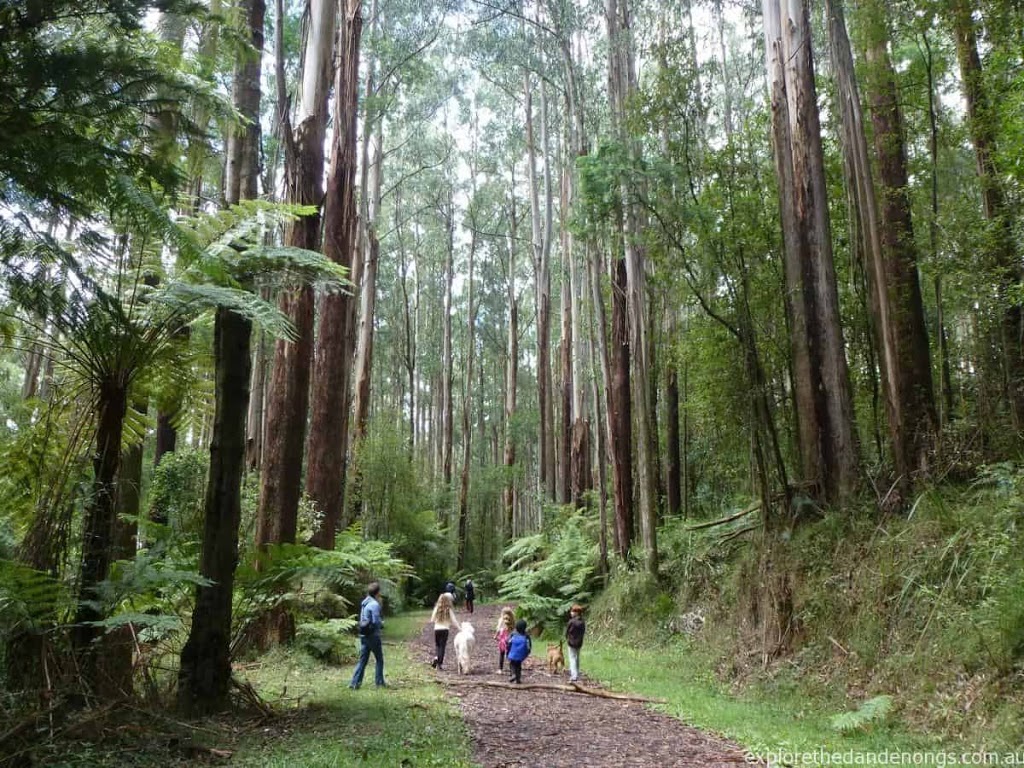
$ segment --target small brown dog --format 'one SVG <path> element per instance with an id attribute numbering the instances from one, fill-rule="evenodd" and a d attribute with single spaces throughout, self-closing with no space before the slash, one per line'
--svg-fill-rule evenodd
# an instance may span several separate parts
<path id="1" fill-rule="evenodd" d="M 562 646 L 563 644 L 561 640 L 558 645 L 548 645 L 547 650 L 547 662 L 549 674 L 558 675 L 565 667 L 565 663 Z"/>

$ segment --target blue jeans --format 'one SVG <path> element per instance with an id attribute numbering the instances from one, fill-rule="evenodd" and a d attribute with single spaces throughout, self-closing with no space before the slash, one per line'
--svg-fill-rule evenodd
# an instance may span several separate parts
<path id="1" fill-rule="evenodd" d="M 384 674 L 384 665 L 381 636 L 378 632 L 371 636 L 360 637 L 361 645 L 359 659 L 350 684 L 350 688 L 357 689 L 362 685 L 364 674 L 371 651 L 376 660 L 375 676 L 375 685 L 380 686 L 385 685 Z"/>

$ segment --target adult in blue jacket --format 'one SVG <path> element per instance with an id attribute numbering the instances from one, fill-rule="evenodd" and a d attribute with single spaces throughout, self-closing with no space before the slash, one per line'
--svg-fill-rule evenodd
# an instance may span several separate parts
<path id="1" fill-rule="evenodd" d="M 358 625 L 361 645 L 359 659 L 349 687 L 354 690 L 362 685 L 364 674 L 371 652 L 376 660 L 375 683 L 377 687 L 385 687 L 384 666 L 381 637 L 381 630 L 383 626 L 381 607 L 378 599 L 380 590 L 379 583 L 373 582 L 368 585 L 367 594 L 361 604 Z"/>

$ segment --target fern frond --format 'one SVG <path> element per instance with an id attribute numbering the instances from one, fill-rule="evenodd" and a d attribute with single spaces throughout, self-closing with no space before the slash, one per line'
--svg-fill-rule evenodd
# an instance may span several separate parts
<path id="1" fill-rule="evenodd" d="M 833 729 L 841 733 L 848 733 L 867 730 L 872 726 L 884 720 L 892 709 L 892 697 L 887 695 L 881 695 L 865 701 L 857 710 L 849 711 L 831 717 L 831 725 Z"/>

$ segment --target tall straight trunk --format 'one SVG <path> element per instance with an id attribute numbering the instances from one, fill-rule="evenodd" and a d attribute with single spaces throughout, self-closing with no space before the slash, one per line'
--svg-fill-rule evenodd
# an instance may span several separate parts
<path id="1" fill-rule="evenodd" d="M 948 6 L 955 41 L 967 111 L 968 127 L 975 151 L 977 171 L 980 182 L 984 215 L 992 230 L 988 243 L 990 258 L 998 273 L 998 288 L 1004 308 L 1001 323 L 1002 362 L 1005 372 L 1005 386 L 1015 428 L 1019 431 L 1024 425 L 1024 350 L 1022 346 L 1022 323 L 1024 315 L 1018 295 L 1018 286 L 1023 276 L 1013 230 L 1013 218 L 1007 202 L 1007 195 L 996 164 L 998 119 L 992 108 L 990 95 L 987 90 L 978 47 L 973 16 L 975 4 L 972 0 L 954 0 Z"/>
<path id="2" fill-rule="evenodd" d="M 640 241 L 643 225 L 637 204 L 633 200 L 635 193 L 623 182 L 621 193 L 623 212 L 623 263 L 626 275 L 625 296 L 629 351 L 632 365 L 627 374 L 636 433 L 636 459 L 639 518 L 646 565 L 652 573 L 657 573 L 658 561 L 656 538 L 657 515 L 655 493 L 655 454 L 649 374 L 652 366 L 647 328 L 648 319 L 645 258 Z M 625 142 L 631 159 L 639 160 L 639 149 L 634 141 L 628 139 L 626 125 L 626 103 L 636 90 L 633 41 L 630 13 L 627 0 L 606 0 L 606 16 L 609 44 L 609 92 L 614 124 L 621 141 Z"/>
<path id="3" fill-rule="evenodd" d="M 342 516 L 354 337 L 354 297 L 348 294 L 329 294 L 321 299 L 320 326 L 315 347 L 310 428 L 307 443 L 306 492 L 323 514 L 318 530 L 313 534 L 312 543 L 324 549 L 333 549 Z M 350 270 L 350 280 L 356 282 L 356 158 L 357 150 L 358 70 L 362 20 L 359 0 L 339 0 L 342 25 L 339 41 L 339 59 L 334 88 L 335 103 L 330 167 L 327 180 L 324 213 L 324 255 Z"/>
<path id="4" fill-rule="evenodd" d="M 474 332 L 476 319 L 474 303 L 474 261 L 477 244 L 477 227 L 474 225 L 472 230 L 468 262 L 468 309 L 465 383 L 463 401 L 462 426 L 463 452 L 459 495 L 456 570 L 461 571 L 465 566 L 469 514 L 468 503 L 472 436 L 471 417 L 475 336 Z M 476 172 L 471 168 L 471 174 Z"/>
<path id="5" fill-rule="evenodd" d="M 453 192 L 450 187 L 445 191 L 444 214 L 447 230 L 447 244 L 444 279 L 445 283 L 442 352 L 442 402 L 441 406 L 442 434 L 441 452 L 444 486 L 447 491 L 451 486 L 452 476 L 453 428 L 453 397 L 454 375 L 452 327 L 452 314 L 454 270 L 454 245 L 455 212 L 453 202 Z"/>
<path id="6" fill-rule="evenodd" d="M 882 193 L 881 215 L 885 286 L 890 312 L 894 367 L 889 373 L 897 403 L 891 414 L 890 432 L 894 437 L 897 474 L 909 477 L 915 473 L 928 475 L 937 426 L 928 335 L 918 274 L 916 248 L 912 223 L 904 128 L 899 107 L 895 72 L 888 54 L 889 36 L 886 5 L 876 0 L 866 3 L 867 59 L 871 69 L 867 82 L 874 141 Z"/>
<path id="7" fill-rule="evenodd" d="M 600 300 L 600 290 L 592 276 L 596 276 L 594 262 L 591 253 L 592 243 L 587 242 L 586 263 L 587 272 L 584 278 L 590 287 L 598 289 L 589 291 L 588 302 L 590 306 L 587 341 L 587 377 L 590 381 L 592 418 L 596 437 L 592 460 L 596 466 L 599 510 L 599 567 L 602 574 L 608 574 L 608 540 L 606 454 L 609 425 L 602 402 L 602 392 L 608 389 L 608 374 L 605 318 L 603 303 L 597 306 L 593 298 Z M 595 370 L 595 366 L 600 366 L 600 373 Z"/>
<path id="8" fill-rule="evenodd" d="M 669 516 L 675 517 L 680 515 L 682 510 L 680 446 L 680 413 L 678 373 L 676 364 L 672 362 L 666 370 L 666 470 L 667 512 Z"/>
<path id="9" fill-rule="evenodd" d="M 808 9 L 805 0 L 764 0 L 764 17 L 767 67 L 771 86 L 772 127 L 782 216 L 788 313 L 790 325 L 802 479 L 827 502 L 840 502 L 854 491 L 859 479 L 859 453 L 853 427 L 852 398 L 839 315 L 838 294 L 832 251 L 819 117 L 816 95 Z"/>
<path id="10" fill-rule="evenodd" d="M 262 465 L 262 460 L 266 430 L 266 422 L 265 417 L 267 393 L 267 376 L 270 363 L 268 356 L 268 346 L 265 332 L 260 331 L 254 344 L 255 352 L 252 373 L 249 410 L 247 420 L 246 453 L 246 471 L 258 471 Z"/>
<path id="11" fill-rule="evenodd" d="M 215 406 L 210 444 L 210 461 L 204 511 L 204 525 L 200 572 L 211 583 L 197 587 L 190 632 L 181 654 L 178 678 L 178 706 L 187 713 L 198 714 L 218 710 L 227 705 L 231 676 L 230 653 L 233 585 L 238 558 L 238 534 L 241 517 L 241 488 L 245 457 L 247 416 L 252 359 L 250 344 L 253 325 L 248 319 L 222 307 L 216 311 L 214 324 Z M 227 150 L 225 198 L 228 205 L 257 197 L 261 57 L 263 52 L 265 0 L 242 0 L 252 50 L 241 55 L 235 69 L 232 103 L 247 123 L 230 134 Z"/>
<path id="12" fill-rule="evenodd" d="M 245 444 L 245 422 L 251 370 L 251 323 L 245 318 L 225 309 L 219 309 L 215 316 L 214 353 L 217 361 L 215 414 L 210 451 L 210 468 L 204 508 L 204 525 L 200 572 L 211 584 L 197 588 L 190 635 L 181 653 L 178 696 L 179 707 L 189 713 L 199 714 L 222 709 L 227 703 L 231 674 L 230 653 L 233 585 L 238 559 L 238 533 L 241 517 L 241 481 L 244 468 Z"/>
<path id="13" fill-rule="evenodd" d="M 610 442 L 612 457 L 614 503 L 619 557 L 625 560 L 629 554 L 633 539 L 633 484 L 631 394 L 629 381 L 630 371 L 630 348 L 627 317 L 627 273 L 624 255 L 613 256 L 611 367 L 611 385 L 609 391 L 609 410 L 612 428 Z"/>
<path id="14" fill-rule="evenodd" d="M 367 69 L 366 96 L 366 116 L 362 125 L 362 179 L 360 185 L 365 203 L 362 213 L 362 228 L 365 238 L 361 244 L 364 254 L 362 273 L 362 284 L 359 289 L 359 335 L 355 356 L 355 438 L 360 439 L 367 434 L 367 418 L 370 413 L 370 384 L 374 358 L 374 314 L 377 302 L 377 261 L 380 254 L 380 242 L 377 237 L 377 217 L 381 207 L 381 185 L 384 170 L 382 152 L 384 137 L 384 117 L 371 110 L 369 104 L 376 89 L 376 62 L 371 61 Z M 373 0 L 369 8 L 374 32 L 379 23 L 377 0 Z M 410 402 L 413 400 L 414 389 L 410 380 Z"/>
<path id="15" fill-rule="evenodd" d="M 517 404 L 519 309 L 515 282 L 518 228 L 518 220 L 514 193 L 509 194 L 509 231 L 507 241 L 508 264 L 507 285 L 507 295 L 509 316 L 505 373 L 504 429 L 505 433 L 503 461 L 506 473 L 503 493 L 504 511 L 504 542 L 511 542 L 514 532 L 514 519 L 516 486 L 513 474 L 516 461 L 516 445 L 514 431 Z M 513 164 L 510 188 L 515 190 L 515 168 Z"/>
<path id="16" fill-rule="evenodd" d="M 841 0 L 830 0 L 828 7 L 830 36 L 839 87 L 839 111 L 843 126 L 843 150 L 858 223 L 856 241 L 861 247 L 870 295 L 876 344 L 883 387 L 891 453 L 899 483 L 905 487 L 916 473 L 927 473 L 936 425 L 928 342 L 917 268 L 910 209 L 902 119 L 897 105 L 895 75 L 887 53 L 888 37 L 885 8 L 876 3 L 865 6 L 869 71 L 867 86 L 880 179 L 881 206 L 876 199 L 859 95 Z"/>
<path id="17" fill-rule="evenodd" d="M 524 77 L 524 91 L 526 115 L 527 176 L 529 185 L 533 260 L 535 280 L 535 297 L 537 326 L 537 380 L 539 420 L 539 446 L 540 450 L 539 473 L 541 486 L 547 496 L 554 492 L 555 482 L 553 467 L 554 459 L 552 380 L 550 353 L 550 276 L 549 249 L 545 239 L 546 230 L 542 218 L 536 166 L 537 145 L 532 106 L 532 89 L 531 76 L 528 72 Z"/>
<path id="18" fill-rule="evenodd" d="M 939 194 L 938 173 L 938 120 L 933 55 L 928 35 L 925 31 L 922 36 L 926 53 L 925 60 L 928 94 L 930 181 L 930 210 L 929 231 L 930 257 L 936 261 L 939 253 L 938 236 Z M 936 347 L 939 357 L 939 377 L 938 424 L 940 439 L 945 426 L 953 417 L 953 390 L 943 306 L 941 275 L 936 273 L 933 278 L 933 283 L 936 309 L 935 326 Z"/>
<path id="19" fill-rule="evenodd" d="M 314 294 L 311 286 L 283 292 L 279 300 L 279 308 L 292 322 L 296 331 L 294 340 L 280 339 L 276 342 L 266 412 L 266 443 L 263 450 L 259 512 L 256 535 L 257 545 L 295 542 L 298 508 L 302 490 L 302 470 L 310 392 L 310 381 L 314 336 Z M 286 240 L 287 245 L 308 250 L 320 249 L 321 225 L 320 204 L 323 199 L 324 146 L 328 114 L 328 99 L 338 0 L 308 0 L 309 25 L 303 59 L 303 71 L 297 118 L 293 131 L 284 103 L 279 104 L 285 147 L 285 202 L 292 204 L 317 207 L 315 212 L 296 221 L 289 227 Z M 284 78 L 283 51 L 278 51 L 278 79 Z"/>
<path id="20" fill-rule="evenodd" d="M 348 498 L 349 520 L 360 515 L 362 504 L 362 471 L 359 454 L 359 449 L 366 435 L 370 404 L 374 343 L 374 320 L 377 291 L 377 277 L 380 246 L 377 231 L 377 218 L 381 202 L 382 166 L 383 117 L 370 107 L 376 88 L 376 60 L 368 61 L 364 93 L 364 110 L 360 192 L 361 205 L 360 226 L 363 269 L 359 289 L 360 299 L 355 364 L 353 439 L 353 468 L 351 482 L 352 491 Z M 379 23 L 378 2 L 373 0 L 370 11 L 372 35 Z M 414 399 L 414 381 L 410 375 L 409 384 L 410 410 Z"/>
<path id="21" fill-rule="evenodd" d="M 545 431 L 546 444 L 545 448 L 546 460 L 545 475 L 548 479 L 547 495 L 550 500 L 555 501 L 557 490 L 557 456 L 555 450 L 555 402 L 553 364 L 551 358 L 551 254 L 553 242 L 553 202 L 554 188 L 552 179 L 547 92 L 546 82 L 542 78 L 539 85 L 541 152 L 543 159 L 543 201 L 544 205 L 540 283 L 542 298 L 538 312 L 543 311 L 543 330 L 541 335 L 542 355 L 539 359 L 540 374 L 546 394 L 543 414 L 550 428 Z"/>
<path id="22" fill-rule="evenodd" d="M 574 380 L 572 362 L 573 336 L 571 287 L 568 270 L 570 257 L 567 240 L 568 228 L 565 220 L 568 204 L 568 192 L 564 186 L 567 174 L 563 174 L 562 210 L 563 214 L 562 229 L 562 252 L 561 323 L 560 358 L 561 368 L 561 450 L 559 454 L 562 458 L 559 475 L 559 503 L 564 504 L 572 503 L 572 463 L 570 457 L 578 455 L 572 452 L 574 414 L 573 397 Z"/>

